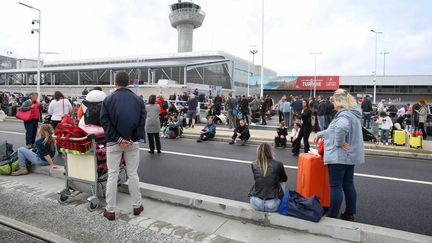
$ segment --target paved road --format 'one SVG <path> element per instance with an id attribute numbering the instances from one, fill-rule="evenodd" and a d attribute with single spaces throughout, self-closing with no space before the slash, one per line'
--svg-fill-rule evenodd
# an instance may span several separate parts
<path id="1" fill-rule="evenodd" d="M 183 139 L 179 140 L 169 140 L 163 139 L 163 153 L 159 155 L 148 154 L 144 145 L 141 154 L 141 163 L 139 171 L 141 181 L 153 184 L 242 201 L 248 201 L 247 194 L 253 182 L 250 166 L 250 162 L 255 158 L 256 146 L 234 146 L 223 143 L 215 142 L 199 144 L 192 140 Z M 358 222 L 376 225 L 418 233 L 432 235 L 432 167 L 432 161 L 400 159 L 381 157 L 366 157 L 366 164 L 356 167 L 356 184 L 358 195 L 358 213 L 356 218 Z M 289 150 L 275 149 L 276 157 L 284 163 L 289 178 L 288 183 L 289 187 L 295 189 L 296 185 L 296 174 L 297 158 L 291 156 Z M 0 127 L 0 138 L 6 138 L 15 144 L 23 145 L 22 124 L 12 123 L 2 123 Z M 7 134 L 3 131 L 13 131 Z"/>

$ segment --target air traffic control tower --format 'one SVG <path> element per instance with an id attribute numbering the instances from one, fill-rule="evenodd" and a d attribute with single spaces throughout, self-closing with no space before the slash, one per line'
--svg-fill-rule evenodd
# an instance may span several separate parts
<path id="1" fill-rule="evenodd" d="M 175 3 L 170 6 L 171 12 L 169 16 L 172 27 L 176 28 L 178 32 L 178 52 L 191 52 L 193 44 L 193 30 L 201 26 L 203 22 L 206 14 L 202 11 L 200 6 L 192 2 L 183 2 L 180 0 L 176 3 Z"/>

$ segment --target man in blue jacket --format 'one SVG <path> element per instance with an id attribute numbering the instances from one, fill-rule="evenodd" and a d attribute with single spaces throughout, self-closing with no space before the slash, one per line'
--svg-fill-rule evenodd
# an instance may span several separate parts
<path id="1" fill-rule="evenodd" d="M 213 121 L 213 117 L 211 116 L 210 115 L 207 119 L 207 123 L 204 127 L 201 132 L 200 137 L 197 141 L 198 142 L 206 141 L 210 139 L 215 137 L 216 133 L 216 126 Z"/>
<path id="2" fill-rule="evenodd" d="M 106 192 L 106 199 L 107 205 L 103 215 L 109 220 L 115 220 L 116 198 L 116 193 L 119 171 L 119 164 L 123 155 L 126 163 L 127 172 L 129 180 L 129 191 L 132 197 L 133 215 L 139 215 L 144 209 L 141 203 L 141 195 L 139 187 L 139 178 L 137 172 L 139 164 L 139 146 L 138 141 L 145 138 L 145 133 L 144 129 L 145 125 L 146 113 L 144 101 L 127 88 L 129 84 L 129 75 L 125 72 L 118 72 L 115 77 L 115 82 L 116 90 L 103 101 L 101 111 L 101 124 L 104 128 L 107 147 L 107 156 L 108 176 Z"/>

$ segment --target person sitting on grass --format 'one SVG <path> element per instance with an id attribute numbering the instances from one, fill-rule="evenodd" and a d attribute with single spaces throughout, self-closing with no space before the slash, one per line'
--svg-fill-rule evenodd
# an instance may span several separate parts
<path id="1" fill-rule="evenodd" d="M 277 129 L 277 136 L 275 136 L 275 147 L 281 147 L 285 148 L 286 147 L 287 137 L 286 139 L 287 133 L 287 129 L 284 121 L 282 121 Z"/>
<path id="2" fill-rule="evenodd" d="M 232 137 L 232 141 L 228 143 L 231 144 L 233 144 L 237 142 L 235 141 L 237 137 L 242 141 L 241 145 L 244 146 L 249 138 L 250 138 L 250 134 L 248 126 L 245 120 L 240 120 L 239 125 L 238 127 L 234 129 L 234 133 Z"/>
<path id="3" fill-rule="evenodd" d="M 213 117 L 211 116 L 210 115 L 207 119 L 207 123 L 202 130 L 200 134 L 200 138 L 196 141 L 199 142 L 206 141 L 215 137 L 216 133 L 216 126 L 213 121 Z"/>
<path id="4" fill-rule="evenodd" d="M 52 138 L 53 133 L 51 125 L 47 124 L 42 124 L 39 129 L 39 134 L 40 138 L 35 142 L 36 151 L 34 153 L 32 150 L 25 147 L 20 147 L 18 150 L 19 169 L 11 174 L 11 175 L 15 176 L 28 174 L 28 171 L 26 161 L 28 161 L 32 164 L 39 166 L 44 166 L 48 165 L 52 168 L 57 168 L 52 159 L 55 155 L 56 150 L 55 141 L 53 137 Z"/>
<path id="5" fill-rule="evenodd" d="M 274 156 L 270 144 L 265 143 L 258 146 L 257 151 L 257 159 L 251 164 L 254 180 L 254 184 L 249 193 L 250 199 L 250 205 L 256 210 L 266 212 L 275 212 L 279 209 L 280 200 L 284 195 L 284 191 L 281 185 L 281 183 L 287 182 L 288 178 L 285 171 L 283 163 L 274 159 Z"/>

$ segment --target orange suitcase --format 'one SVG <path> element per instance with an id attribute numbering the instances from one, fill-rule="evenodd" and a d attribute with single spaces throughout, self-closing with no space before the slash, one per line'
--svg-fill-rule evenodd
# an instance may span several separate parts
<path id="1" fill-rule="evenodd" d="M 299 154 L 298 165 L 297 186 L 297 190 L 302 196 L 306 197 L 310 197 L 316 195 L 320 197 L 320 202 L 323 207 L 330 207 L 330 186 L 329 182 L 327 165 L 325 165 L 321 157 L 311 154 L 305 153 Z"/>

